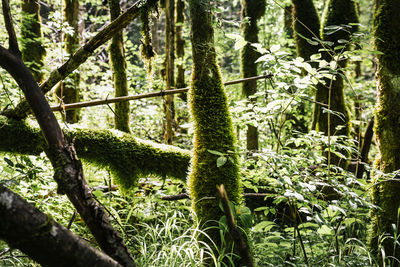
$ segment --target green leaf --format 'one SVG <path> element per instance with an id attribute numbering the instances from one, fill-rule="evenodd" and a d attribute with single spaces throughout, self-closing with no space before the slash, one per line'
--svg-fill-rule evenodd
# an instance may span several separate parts
<path id="1" fill-rule="evenodd" d="M 4 156 L 4 160 L 9 166 L 14 167 L 14 163 L 9 159 L 5 157 Z"/>
<path id="2" fill-rule="evenodd" d="M 219 156 L 221 157 L 217 158 L 217 167 L 221 167 L 222 166 L 227 162 L 227 158 L 224 156 Z"/>
<path id="3" fill-rule="evenodd" d="M 220 156 L 223 156 L 224 154 L 218 151 L 212 150 L 208 150 L 209 153 Z"/>
<path id="4" fill-rule="evenodd" d="M 247 228 L 251 228 L 252 226 L 252 218 L 251 214 L 242 214 L 238 216 L 240 217 L 239 218 L 243 226 L 243 227 Z"/>
<path id="5" fill-rule="evenodd" d="M 333 229 L 331 229 L 327 226 L 326 225 L 322 225 L 317 231 L 320 235 L 333 235 L 334 233 Z"/>
<path id="6" fill-rule="evenodd" d="M 100 190 L 96 190 L 91 193 L 97 198 L 99 198 L 103 196 L 105 194 Z"/>

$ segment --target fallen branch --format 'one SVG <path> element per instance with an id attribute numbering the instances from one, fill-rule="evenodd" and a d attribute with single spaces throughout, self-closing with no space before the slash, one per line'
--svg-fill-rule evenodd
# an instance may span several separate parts
<path id="1" fill-rule="evenodd" d="M 102 105 L 127 101 L 142 99 L 155 97 L 159 96 L 163 96 L 175 94 L 185 93 L 189 90 L 189 86 L 184 88 L 174 89 L 170 90 L 148 93 L 131 96 L 125 96 L 112 98 L 101 100 L 97 100 L 81 102 L 77 103 L 65 104 L 54 106 L 51 107 L 53 111 L 60 111 L 88 107 Z M 246 81 L 262 79 L 266 78 L 270 78 L 273 76 L 270 74 L 267 75 L 257 76 L 225 82 L 224 85 L 229 85 L 241 83 Z"/>
<path id="2" fill-rule="evenodd" d="M 178 200 L 185 199 L 189 199 L 190 197 L 188 193 L 181 193 L 183 194 L 172 195 L 168 195 L 161 197 L 161 200 L 173 201 Z M 243 193 L 242 196 L 247 199 L 260 198 L 264 199 L 266 197 L 275 195 L 268 193 Z"/>

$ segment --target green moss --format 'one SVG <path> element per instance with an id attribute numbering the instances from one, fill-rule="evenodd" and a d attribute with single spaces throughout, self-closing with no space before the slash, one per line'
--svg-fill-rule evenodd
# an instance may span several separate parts
<path id="1" fill-rule="evenodd" d="M 265 0 L 244 0 L 242 3 L 242 19 L 248 18 L 247 22 L 242 24 L 242 30 L 244 38 L 248 43 L 243 48 L 241 52 L 241 71 L 244 78 L 257 76 L 258 74 L 256 61 L 260 56 L 260 55 L 251 44 L 254 43 L 258 43 L 258 29 L 257 22 L 263 15 L 265 11 Z M 256 127 L 249 125 L 247 127 L 247 150 L 258 150 L 258 131 Z M 244 82 L 242 85 L 242 91 L 245 97 L 249 97 L 257 92 L 257 80 Z"/>
<path id="2" fill-rule="evenodd" d="M 298 56 L 303 57 L 306 61 L 310 59 L 311 55 L 317 54 L 319 49 L 320 49 L 320 45 L 314 45 L 308 42 L 307 39 L 315 41 L 315 38 L 319 38 L 320 26 L 320 20 L 318 14 L 314 5 L 313 0 L 292 0 L 293 6 L 293 27 L 295 32 L 294 36 L 296 43 L 296 48 Z"/>
<path id="3" fill-rule="evenodd" d="M 399 139 L 400 125 L 399 119 L 400 115 L 400 105 L 397 103 L 400 98 L 400 72 L 399 68 L 400 56 L 400 28 L 398 21 L 400 18 L 400 2 L 393 0 L 381 0 L 376 2 L 374 13 L 374 25 L 375 49 L 385 54 L 377 55 L 378 61 L 378 102 L 375 111 L 375 130 L 376 138 L 380 154 L 379 161 L 377 168 L 384 173 L 390 173 L 400 169 L 400 141 Z M 369 245 L 376 257 L 381 258 L 379 238 L 382 234 L 386 233 L 394 236 L 392 224 L 399 226 L 398 210 L 400 206 L 400 197 L 399 193 L 400 189 L 399 176 L 393 180 L 374 184 L 372 191 L 372 200 L 373 204 L 381 208 L 371 210 L 371 225 L 369 231 Z M 388 238 L 382 244 L 385 251 L 386 257 L 392 256 L 398 259 L 400 255 L 398 247 L 393 251 L 394 243 L 394 239 Z M 378 181 L 379 174 L 376 174 L 374 181 Z M 398 262 L 394 262 L 392 266 L 398 266 Z"/>
<path id="4" fill-rule="evenodd" d="M 126 71 L 126 64 L 124 52 L 123 32 L 121 31 L 113 36 L 109 49 L 110 58 L 110 62 L 113 74 L 113 80 L 115 92 L 115 97 L 124 96 L 128 96 L 128 89 Z M 115 113 L 114 115 L 115 129 L 130 133 L 129 119 L 130 109 L 130 105 L 128 101 L 124 101 L 115 104 Z M 116 19 L 120 15 L 121 11 L 119 3 L 119 0 L 109 0 L 110 12 L 110 16 L 111 20 Z"/>
<path id="5" fill-rule="evenodd" d="M 38 1 L 32 0 L 26 0 L 22 2 L 21 33 L 21 51 L 23 60 L 27 65 L 31 71 L 36 81 L 39 83 L 43 80 L 43 74 L 42 70 L 44 63 L 43 61 L 46 53 L 42 40 L 41 21 L 39 13 L 40 7 Z"/>
<path id="6" fill-rule="evenodd" d="M 138 178 L 153 175 L 161 177 L 169 177 L 186 181 L 187 174 L 190 158 L 190 152 L 172 146 L 156 144 L 152 142 L 144 141 L 136 138 L 131 135 L 116 130 L 112 131 L 105 130 L 101 131 L 78 129 L 71 129 L 66 132 L 67 140 L 73 140 L 78 156 L 83 159 L 99 166 L 109 168 L 116 180 L 124 189 L 128 189 L 132 186 L 136 184 Z M 32 127 L 21 121 L 8 120 L 4 116 L 0 116 L 0 151 L 24 154 L 30 154 L 37 155 L 41 153 L 45 146 L 45 142 L 38 128 Z"/>
<path id="7" fill-rule="evenodd" d="M 151 10 L 147 4 L 145 4 L 141 9 L 140 13 L 141 27 L 141 33 L 143 37 L 141 41 L 140 50 L 141 57 L 143 61 L 145 64 L 149 77 L 150 76 L 152 71 L 152 59 L 154 58 L 155 54 L 154 50 L 152 46 L 151 32 L 150 25 L 150 20 Z"/>
<path id="8" fill-rule="evenodd" d="M 220 219 L 223 214 L 219 207 L 219 201 L 217 197 L 217 185 L 224 184 L 230 200 L 236 203 L 240 203 L 240 181 L 236 154 L 231 154 L 225 165 L 217 168 L 216 161 L 218 157 L 208 151 L 213 150 L 225 153 L 235 150 L 235 137 L 227 104 L 227 100 L 218 66 L 216 64 L 213 37 L 212 18 L 210 0 L 190 0 L 189 4 L 191 23 L 191 33 L 193 62 L 192 81 L 189 93 L 189 104 L 194 126 L 194 147 L 189 178 L 189 187 L 193 205 L 193 209 L 201 223 L 207 222 L 207 226 L 216 226 L 216 222 Z M 216 244 L 220 244 L 219 230 L 207 228 L 207 232 Z M 204 240 L 209 243 L 209 240 Z"/>

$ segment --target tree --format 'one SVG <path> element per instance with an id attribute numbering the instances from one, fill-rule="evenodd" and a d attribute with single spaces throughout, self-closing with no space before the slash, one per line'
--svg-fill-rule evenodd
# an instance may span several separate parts
<path id="1" fill-rule="evenodd" d="M 241 52 L 241 69 L 243 77 L 245 78 L 257 76 L 258 73 L 256 60 L 260 57 L 260 55 L 251 44 L 254 43 L 258 43 L 258 30 L 257 21 L 264 15 L 265 9 L 265 0 L 244 0 L 242 3 L 242 11 L 241 16 L 243 21 L 246 17 L 247 18 L 246 22 L 242 24 L 242 29 L 244 38 L 247 42 Z M 257 127 L 249 124 L 247 127 L 247 149 L 250 151 L 258 150 L 258 132 Z M 245 97 L 249 99 L 251 104 L 256 101 L 252 97 L 257 91 L 257 80 L 253 80 L 242 83 L 242 91 Z"/>
<path id="2" fill-rule="evenodd" d="M 126 74 L 126 64 L 124 52 L 123 31 L 121 30 L 113 36 L 109 49 L 110 61 L 113 73 L 113 80 L 115 93 L 115 97 L 124 96 L 128 95 L 128 88 Z M 115 108 L 114 123 L 115 129 L 130 133 L 129 116 L 130 106 L 128 101 L 115 104 Z M 109 0 L 110 13 L 110 17 L 111 21 L 116 19 L 120 15 L 121 11 L 120 5 L 118 0 Z"/>
<path id="3" fill-rule="evenodd" d="M 235 137 L 227 104 L 227 99 L 222 82 L 219 68 L 216 63 L 216 54 L 213 39 L 213 32 L 211 6 L 209 0 L 189 0 L 189 8 L 191 23 L 191 35 L 193 66 L 191 86 L 189 92 L 189 104 L 194 126 L 194 145 L 189 180 L 189 185 L 193 208 L 195 214 L 202 227 L 214 242 L 220 245 L 220 238 L 216 223 L 223 214 L 219 206 L 216 185 L 224 184 L 230 200 L 235 203 L 240 203 L 240 182 L 238 170 L 238 160 L 235 150 Z M 206 241 L 213 247 L 211 240 Z M 226 156 L 218 156 L 221 152 Z"/>
<path id="4" fill-rule="evenodd" d="M 390 0 L 377 0 L 375 3 L 373 25 L 374 39 L 375 49 L 380 52 L 377 56 L 378 64 L 378 102 L 375 108 L 375 130 L 377 143 L 379 150 L 379 154 L 378 169 L 384 173 L 392 173 L 400 169 L 400 141 L 398 137 L 400 132 L 399 118 L 400 112 L 400 106 L 398 102 L 400 95 L 400 86 L 399 82 L 400 78 L 400 26 L 397 22 L 400 18 L 400 5 L 398 1 Z M 371 210 L 371 223 L 369 244 L 375 255 L 383 261 L 383 256 L 380 252 L 383 248 L 386 258 L 395 257 L 389 260 L 391 266 L 399 266 L 400 250 L 395 232 L 399 224 L 399 217 L 400 197 L 399 193 L 400 187 L 399 178 L 397 174 L 391 179 L 384 178 L 378 173 L 376 173 L 373 181 L 372 196 L 372 202 L 378 207 Z M 384 238 L 389 234 L 392 238 Z"/>

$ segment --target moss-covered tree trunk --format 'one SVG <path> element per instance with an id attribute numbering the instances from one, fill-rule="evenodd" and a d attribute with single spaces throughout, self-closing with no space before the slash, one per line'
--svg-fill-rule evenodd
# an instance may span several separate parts
<path id="1" fill-rule="evenodd" d="M 35 79 L 39 83 L 41 83 L 43 76 L 43 71 L 42 69 L 44 64 L 43 60 L 46 53 L 45 49 L 42 43 L 41 21 L 39 12 L 40 8 L 39 1 L 35 0 L 24 0 L 21 7 L 22 11 L 21 22 L 21 48 L 22 58 L 25 63 L 31 71 Z"/>
<path id="2" fill-rule="evenodd" d="M 292 0 L 293 5 L 293 9 L 292 13 L 293 17 L 292 22 L 293 22 L 294 36 L 296 44 L 296 50 L 298 56 L 303 58 L 308 61 L 312 55 L 318 53 L 320 46 L 316 45 L 312 45 L 307 39 L 312 40 L 315 38 L 319 38 L 320 28 L 320 20 L 318 14 L 314 5 L 313 0 Z"/>
<path id="3" fill-rule="evenodd" d="M 73 31 L 71 34 L 65 34 L 65 46 L 66 51 L 70 57 L 80 46 L 79 41 L 79 31 L 78 27 L 79 21 L 79 0 L 65 0 L 64 5 L 64 16 L 69 26 L 72 27 Z M 79 87 L 80 79 L 80 75 L 78 71 L 72 73 L 60 83 L 60 87 L 58 91 L 59 95 L 62 99 L 63 103 L 73 103 L 78 102 L 80 98 Z M 77 109 L 75 110 L 67 110 L 65 114 L 65 118 L 67 122 L 72 123 L 78 122 L 79 118 L 79 110 Z"/>
<path id="4" fill-rule="evenodd" d="M 175 0 L 165 0 L 165 61 L 166 76 L 165 77 L 166 86 L 166 90 L 170 90 L 175 84 L 174 78 L 175 70 L 174 72 L 175 56 Z M 169 95 L 164 97 L 164 104 L 165 120 L 164 124 L 165 128 L 164 135 L 164 139 L 167 144 L 173 144 L 175 118 L 174 103 L 174 95 Z"/>
<path id="5" fill-rule="evenodd" d="M 332 114 L 329 112 L 324 112 L 322 106 L 318 104 L 314 104 L 313 124 L 315 130 L 331 135 L 343 135 L 348 136 L 350 132 L 350 115 L 346 103 L 344 95 L 344 82 L 342 76 L 343 70 L 346 66 L 347 60 L 341 59 L 337 61 L 337 73 L 334 80 L 328 79 L 325 80 L 325 86 L 321 83 L 317 86 L 317 90 L 315 100 L 317 102 L 326 104 L 330 110 L 337 114 Z M 350 41 L 351 33 L 358 29 L 353 26 L 332 33 L 332 29 L 326 29 L 327 26 L 335 26 L 348 25 L 351 23 L 358 23 L 358 17 L 355 4 L 352 0 L 330 0 L 326 2 L 321 30 L 322 40 L 332 42 L 331 51 L 322 53 L 322 57 L 329 63 L 340 53 L 350 48 L 346 43 L 344 48 L 334 51 L 333 48 L 337 46 L 343 46 L 343 40 Z M 336 129 L 339 125 L 340 129 Z"/>
<path id="6" fill-rule="evenodd" d="M 175 36 L 175 45 L 177 60 L 178 60 L 177 64 L 176 87 L 178 88 L 182 88 L 186 87 L 185 79 L 184 56 L 185 41 L 183 37 L 183 25 L 185 21 L 185 17 L 184 12 L 185 4 L 183 0 L 176 0 L 176 13 Z M 182 94 L 182 96 L 186 96 L 186 94 Z"/>
<path id="7" fill-rule="evenodd" d="M 249 18 L 246 22 L 242 24 L 242 28 L 244 39 L 248 42 L 243 48 L 241 52 L 241 69 L 243 77 L 244 78 L 252 77 L 258 74 L 256 61 L 260 55 L 251 44 L 254 43 L 258 43 L 258 31 L 257 21 L 261 18 L 265 11 L 265 0 L 242 0 L 242 10 L 241 15 L 242 19 Z M 248 124 L 246 133 L 247 151 L 253 151 L 258 150 L 258 130 L 255 126 Z M 251 81 L 247 81 L 242 84 L 242 91 L 245 97 L 248 98 L 251 102 L 255 102 L 255 99 L 250 98 L 257 92 L 257 83 L 256 79 Z"/>
<path id="8" fill-rule="evenodd" d="M 124 52 L 123 32 L 122 30 L 117 33 L 113 36 L 109 49 L 110 61 L 113 74 L 113 81 L 115 93 L 115 97 L 124 96 L 128 96 L 128 89 L 126 73 L 126 64 Z M 114 124 L 115 129 L 130 133 L 129 118 L 130 106 L 128 101 L 123 102 L 115 103 L 115 109 Z M 121 11 L 119 0 L 109 0 L 110 14 L 111 21 L 115 19 L 120 15 Z"/>
<path id="9" fill-rule="evenodd" d="M 240 182 L 239 178 L 237 156 L 231 152 L 235 151 L 235 136 L 233 130 L 232 123 L 227 103 L 227 97 L 225 93 L 219 68 L 216 63 L 216 53 L 214 45 L 211 6 L 209 0 L 190 0 L 189 4 L 191 23 L 191 34 L 193 65 L 191 86 L 189 92 L 189 104 L 194 126 L 194 147 L 189 178 L 189 185 L 194 211 L 203 228 L 207 226 L 217 226 L 215 222 L 219 220 L 223 214 L 219 207 L 216 185 L 224 184 L 230 200 L 236 203 L 240 201 Z M 230 157 L 223 166 L 217 167 L 217 155 L 210 153 L 211 150 L 227 153 L 226 158 Z M 219 230 L 208 228 L 207 232 L 216 244 L 220 244 Z"/>
<path id="10" fill-rule="evenodd" d="M 400 125 L 399 121 L 400 113 L 400 24 L 398 23 L 400 19 L 400 2 L 396 0 L 377 0 L 374 12 L 374 21 L 375 49 L 384 54 L 377 55 L 378 63 L 378 101 L 375 112 L 375 132 L 380 155 L 378 167 L 381 172 L 389 173 L 400 169 Z M 394 237 L 394 230 L 392 225 L 396 225 L 396 229 L 399 229 L 399 223 L 398 210 L 400 206 L 400 184 L 399 177 L 395 177 L 395 179 L 378 183 L 379 174 L 376 174 L 372 191 L 372 198 L 373 204 L 377 205 L 381 209 L 373 209 L 369 243 L 373 251 L 378 258 L 382 259 L 379 246 L 383 234 L 388 234 Z M 399 266 L 398 259 L 400 259 L 400 249 L 399 244 L 395 245 L 395 240 L 387 238 L 382 243 L 386 257 L 395 256 L 395 260 L 390 260 L 390 266 Z M 395 252 L 393 247 L 396 246 Z"/>

